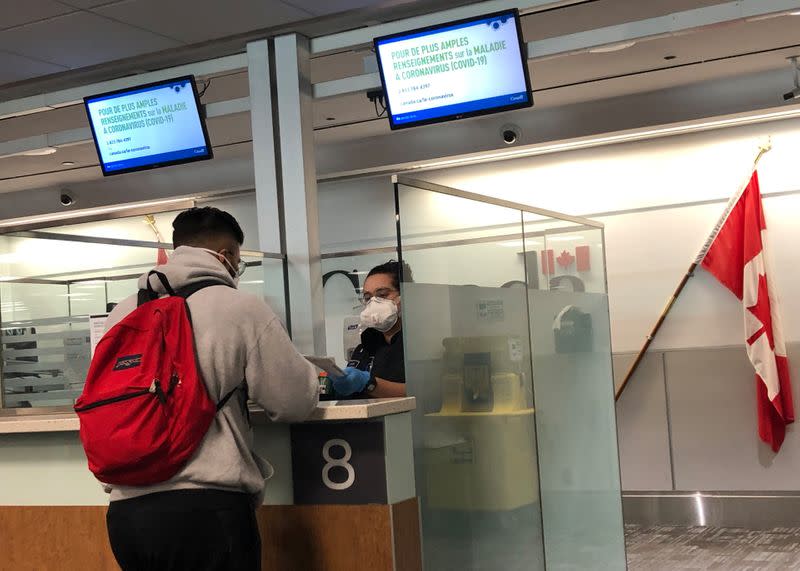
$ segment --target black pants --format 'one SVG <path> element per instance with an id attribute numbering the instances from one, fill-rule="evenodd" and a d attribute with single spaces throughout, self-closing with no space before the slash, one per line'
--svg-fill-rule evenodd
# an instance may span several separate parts
<path id="1" fill-rule="evenodd" d="M 107 526 L 112 550 L 123 571 L 261 571 L 261 543 L 251 495 L 213 490 L 180 490 L 152 494 L 128 500 L 111 502 L 107 514 Z"/>

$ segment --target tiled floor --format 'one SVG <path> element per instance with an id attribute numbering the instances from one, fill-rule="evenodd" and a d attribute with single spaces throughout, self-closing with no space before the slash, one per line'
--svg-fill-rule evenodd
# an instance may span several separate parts
<path id="1" fill-rule="evenodd" d="M 626 525 L 629 571 L 783 571 L 800 570 L 800 528 L 780 528 L 764 531 L 725 528 L 660 526 L 647 528 L 634 525 Z"/>

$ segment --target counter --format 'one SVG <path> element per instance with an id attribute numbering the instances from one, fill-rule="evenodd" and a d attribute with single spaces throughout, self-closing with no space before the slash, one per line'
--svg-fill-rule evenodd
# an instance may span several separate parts
<path id="1" fill-rule="evenodd" d="M 398 398 L 327 401 L 321 401 L 307 422 L 351 420 L 362 420 L 407 412 L 415 409 L 415 399 L 411 397 Z M 19 414 L 0 416 L 0 434 L 44 432 L 67 432 L 79 430 L 79 422 L 76 414 L 72 412 L 56 412 L 49 414 L 26 414 L 22 408 Z M 251 417 L 257 422 L 266 422 L 265 412 L 260 407 L 250 406 Z"/>
<path id="2" fill-rule="evenodd" d="M 419 518 L 414 479 L 411 413 L 415 406 L 415 398 L 321 402 L 307 422 L 291 425 L 271 423 L 262 409 L 251 408 L 255 450 L 275 467 L 275 474 L 267 484 L 264 505 L 257 511 L 263 542 L 263 571 L 294 569 L 331 571 L 421 569 Z M 14 561 L 38 568 L 57 568 L 69 560 L 69 568 L 116 569 L 106 538 L 104 521 L 107 498 L 88 470 L 78 436 L 79 424 L 75 413 L 31 414 L 0 417 L 0 527 L 16 537 L 12 547 L 1 555 L 0 567 Z M 48 549 L 33 548 L 40 544 L 43 525 L 48 531 Z M 97 545 L 86 542 L 87 533 L 97 538 Z M 31 561 L 31 554 L 42 560 Z"/>

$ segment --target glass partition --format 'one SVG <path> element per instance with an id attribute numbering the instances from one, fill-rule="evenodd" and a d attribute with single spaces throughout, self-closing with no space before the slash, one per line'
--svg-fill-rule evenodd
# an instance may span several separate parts
<path id="1" fill-rule="evenodd" d="M 364 282 L 370 269 L 391 259 L 397 259 L 397 251 L 393 248 L 379 248 L 362 253 L 347 252 L 323 254 L 322 267 L 324 294 L 327 354 L 335 358 L 338 363 L 344 363 L 348 361 L 352 352 L 360 342 L 359 314 L 362 309 L 359 299 Z"/>
<path id="2" fill-rule="evenodd" d="M 596 223 L 474 195 L 428 183 L 400 178 L 396 185 L 401 257 L 413 269 L 414 281 L 401 284 L 407 389 L 417 400 L 414 435 L 417 487 L 421 503 L 424 559 L 426 569 L 503 570 L 570 569 L 578 570 L 625 569 L 625 559 L 613 394 L 602 226 Z"/>
<path id="3" fill-rule="evenodd" d="M 358 300 L 358 296 L 370 269 L 391 259 L 397 260 L 397 234 L 394 213 L 394 192 L 389 176 L 373 176 L 336 181 L 325 181 L 318 184 L 318 211 L 322 274 L 324 282 L 324 309 L 326 332 L 326 353 L 335 358 L 338 363 L 346 363 L 348 355 L 359 341 L 358 315 L 362 309 Z"/>
<path id="4" fill-rule="evenodd" d="M 170 253 L 165 244 L 43 232 L 27 232 L 0 236 L 0 382 L 1 414 L 55 410 L 70 410 L 75 399 L 80 395 L 90 362 L 89 317 L 108 313 L 115 304 L 137 292 L 139 276 L 153 268 L 161 257 Z M 246 251 L 241 254 L 248 267 L 240 282 L 240 289 L 264 298 L 280 316 L 285 316 L 284 271 L 282 255 Z"/>
<path id="5" fill-rule="evenodd" d="M 560 561 L 569 569 L 624 569 L 624 539 L 621 533 L 623 525 L 620 503 L 620 480 L 611 358 L 610 329 L 605 267 L 603 229 L 579 224 L 561 224 L 547 229 L 541 239 L 540 267 L 548 273 L 540 288 L 529 288 L 529 305 L 539 440 L 540 485 L 549 559 Z M 525 234 L 542 232 L 540 223 L 524 213 Z"/>

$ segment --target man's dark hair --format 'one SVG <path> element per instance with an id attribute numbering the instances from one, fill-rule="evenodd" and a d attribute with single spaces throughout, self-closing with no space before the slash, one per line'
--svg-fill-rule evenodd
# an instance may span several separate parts
<path id="1" fill-rule="evenodd" d="M 231 214 L 213 207 L 190 208 L 179 214 L 173 222 L 173 246 L 176 248 L 183 245 L 194 246 L 205 245 L 208 241 L 223 237 L 229 237 L 235 239 L 238 244 L 242 246 L 244 239 L 244 234 L 239 224 Z"/>
<path id="2" fill-rule="evenodd" d="M 401 281 L 406 282 L 413 282 L 413 274 L 411 268 L 407 263 L 390 260 L 371 269 L 366 277 L 368 278 L 373 275 L 380 274 L 386 274 L 391 276 L 393 287 L 399 291 Z"/>

